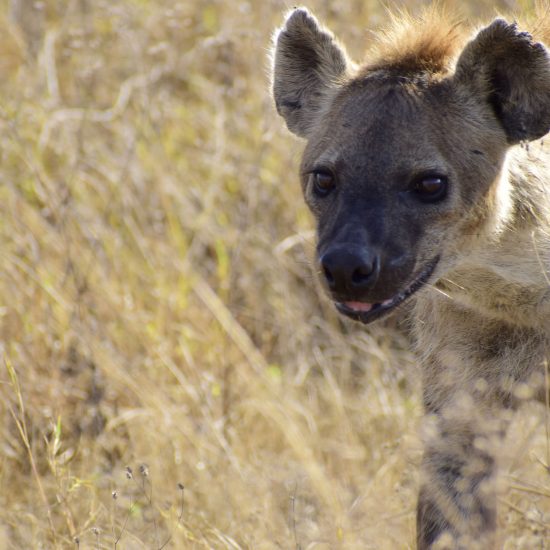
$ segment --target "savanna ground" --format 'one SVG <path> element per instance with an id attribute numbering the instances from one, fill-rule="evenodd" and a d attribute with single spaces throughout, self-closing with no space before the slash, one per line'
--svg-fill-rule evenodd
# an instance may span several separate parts
<path id="1" fill-rule="evenodd" d="M 406 337 L 395 322 L 363 328 L 341 319 L 320 292 L 310 260 L 313 249 L 310 218 L 302 202 L 296 175 L 300 148 L 275 113 L 268 91 L 268 53 L 271 33 L 291 3 L 280 0 L 252 1 L 205 0 L 45 1 L 14 0 L 0 5 L 0 548 L 250 548 L 389 548 L 413 548 L 415 499 L 421 453 L 421 409 L 417 366 Z M 517 416 L 502 458 L 499 522 L 505 548 L 550 548 L 550 485 L 545 411 L 533 405 Z M 357 59 L 388 16 L 380 3 L 366 0 L 311 1 L 307 3 L 344 38 Z M 471 0 L 460 7 L 464 18 L 491 17 L 497 8 L 531 7 Z M 414 12 L 422 3 L 406 3 Z"/>

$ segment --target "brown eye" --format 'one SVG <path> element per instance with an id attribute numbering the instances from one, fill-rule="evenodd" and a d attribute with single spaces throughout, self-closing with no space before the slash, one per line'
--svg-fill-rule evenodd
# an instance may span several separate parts
<path id="1" fill-rule="evenodd" d="M 312 173 L 313 179 L 313 190 L 316 195 L 320 197 L 325 197 L 333 190 L 335 186 L 334 177 L 330 173 L 322 171 Z"/>
<path id="2" fill-rule="evenodd" d="M 431 203 L 441 201 L 446 197 L 448 184 L 447 178 L 443 176 L 423 176 L 416 181 L 413 186 L 413 189 L 418 199 L 419 199 L 423 202 Z"/>

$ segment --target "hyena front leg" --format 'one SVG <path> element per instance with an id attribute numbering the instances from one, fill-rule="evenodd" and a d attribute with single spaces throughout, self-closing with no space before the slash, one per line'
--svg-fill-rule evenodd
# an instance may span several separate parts
<path id="1" fill-rule="evenodd" d="M 431 417 L 423 462 L 421 484 L 417 510 L 417 542 L 419 550 L 431 548 L 474 549 L 488 549 L 493 548 L 496 524 L 496 496 L 494 482 L 495 460 L 492 452 L 503 430 L 495 429 L 495 419 L 480 414 L 471 400 L 465 397 L 463 403 L 458 400 Z"/>

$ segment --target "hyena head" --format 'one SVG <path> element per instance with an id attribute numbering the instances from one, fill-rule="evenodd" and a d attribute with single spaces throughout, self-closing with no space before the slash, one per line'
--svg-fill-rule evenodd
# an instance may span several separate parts
<path id="1" fill-rule="evenodd" d="M 511 145 L 543 137 L 550 128 L 550 63 L 546 48 L 500 18 L 479 32 L 469 43 L 461 40 L 455 26 L 433 17 L 418 29 L 414 25 L 390 39 L 363 66 L 357 67 L 327 29 L 323 28 L 305 8 L 292 11 L 275 38 L 273 88 L 277 110 L 293 133 L 307 140 L 301 166 L 301 178 L 304 197 L 316 220 L 318 237 L 317 256 L 322 280 L 341 312 L 367 323 L 394 309 L 428 282 L 433 283 L 454 266 L 474 246 L 480 246 L 499 233 L 513 215 L 505 166 L 506 153 Z"/>

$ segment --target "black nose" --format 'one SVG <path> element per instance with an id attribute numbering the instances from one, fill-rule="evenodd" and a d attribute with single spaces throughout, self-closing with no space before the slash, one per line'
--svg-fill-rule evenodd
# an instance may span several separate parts
<path id="1" fill-rule="evenodd" d="M 376 253 L 361 247 L 348 246 L 343 247 L 341 246 L 329 248 L 320 258 L 320 263 L 330 290 L 337 293 L 355 292 L 362 291 L 372 288 L 378 279 L 379 271 L 379 259 Z"/>

